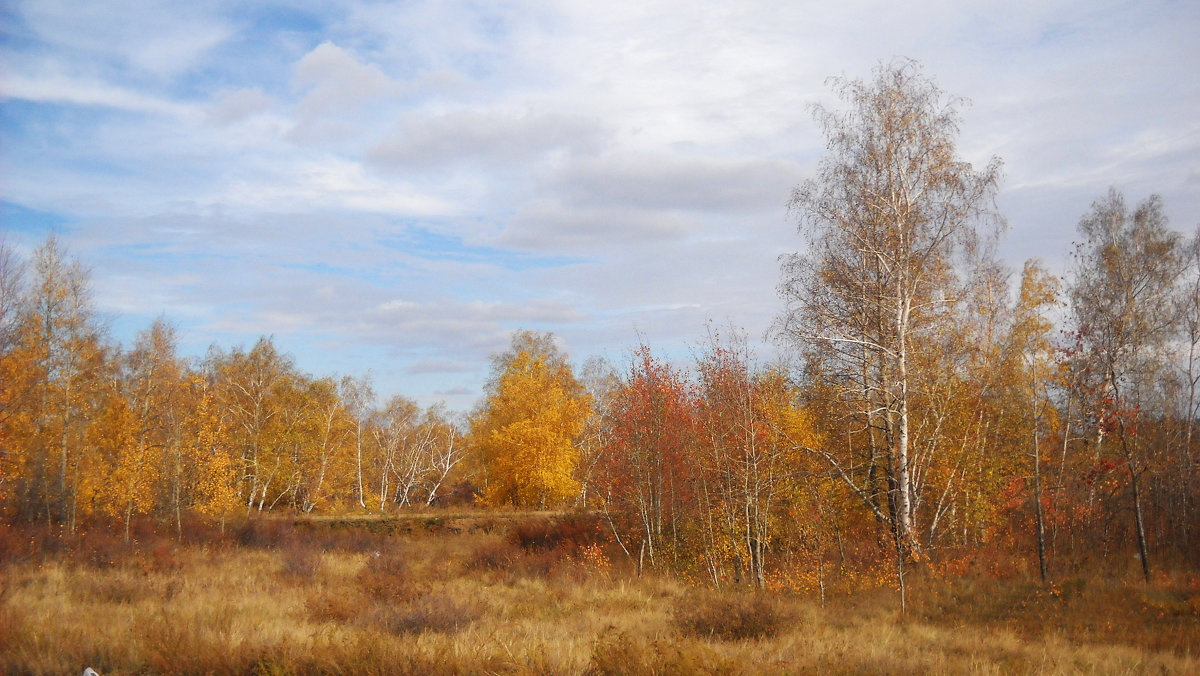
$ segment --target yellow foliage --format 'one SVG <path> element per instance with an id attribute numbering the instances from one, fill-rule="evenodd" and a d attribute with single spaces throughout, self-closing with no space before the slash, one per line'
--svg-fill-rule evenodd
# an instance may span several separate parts
<path id="1" fill-rule="evenodd" d="M 491 506 L 507 505 L 542 508 L 559 505 L 579 495 L 580 485 L 573 475 L 580 456 L 574 442 L 582 431 L 590 409 L 590 400 L 580 389 L 566 363 L 552 363 L 546 356 L 520 349 L 499 378 L 483 412 L 474 421 L 473 434 L 485 475 L 486 485 L 482 501 Z"/>
<path id="2" fill-rule="evenodd" d="M 194 473 L 192 477 L 193 506 L 196 511 L 206 516 L 224 518 L 235 510 L 240 502 L 237 487 L 237 473 L 235 463 L 223 441 L 226 436 L 217 411 L 212 390 L 200 377 L 192 376 L 189 386 L 198 393 L 199 402 L 185 424 L 187 439 L 184 450 Z"/>

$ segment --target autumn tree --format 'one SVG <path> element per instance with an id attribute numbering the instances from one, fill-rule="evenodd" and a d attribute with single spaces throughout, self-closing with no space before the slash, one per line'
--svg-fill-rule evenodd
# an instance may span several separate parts
<path id="1" fill-rule="evenodd" d="M 180 489 L 180 473 L 169 471 L 180 467 L 181 441 L 178 429 L 181 423 L 179 395 L 184 383 L 184 369 L 176 354 L 176 340 L 174 328 L 160 318 L 136 337 L 133 348 L 124 358 L 124 401 L 130 412 L 128 439 L 120 447 L 116 465 L 114 494 L 121 502 L 125 540 L 129 539 L 132 515 L 149 513 L 156 505 L 162 477 L 170 477 L 168 490 L 162 492 L 176 495 Z"/>
<path id="2" fill-rule="evenodd" d="M 1022 455 L 1029 458 L 1032 471 L 1032 502 L 1034 512 L 1040 577 L 1044 584 L 1048 578 L 1048 572 L 1044 499 L 1045 474 L 1043 458 L 1047 451 L 1045 441 L 1060 415 L 1050 396 L 1050 386 L 1055 377 L 1053 334 L 1054 325 L 1047 316 L 1058 303 L 1059 282 L 1034 259 L 1024 263 L 1012 324 L 1007 341 L 1007 351 L 996 364 L 997 370 L 1014 375 L 1004 396 L 1020 403 L 1022 425 L 1011 430 L 1026 438 L 1013 440 L 1017 446 L 1027 444 L 1028 451 Z"/>
<path id="3" fill-rule="evenodd" d="M 241 459 L 226 426 L 230 422 L 220 411 L 220 394 L 217 386 L 200 374 L 192 373 L 184 383 L 184 395 L 187 400 L 182 425 L 182 448 L 178 473 L 183 478 L 175 506 L 177 522 L 183 510 L 187 509 L 207 518 L 217 520 L 223 528 L 228 518 L 237 512 L 244 500 L 239 492 L 241 484 Z"/>
<path id="4" fill-rule="evenodd" d="M 1169 230 L 1161 198 L 1152 195 L 1130 213 L 1121 194 L 1113 188 L 1106 197 L 1095 202 L 1078 224 L 1082 241 L 1078 246 L 1069 294 L 1073 320 L 1099 401 L 1099 428 L 1111 437 L 1127 473 L 1138 551 L 1145 580 L 1150 582 L 1150 556 L 1143 497 L 1145 475 L 1151 471 L 1146 424 L 1151 421 L 1154 391 L 1167 368 L 1167 346 L 1178 330 L 1175 289 L 1186 263 L 1179 234 Z"/>
<path id="5" fill-rule="evenodd" d="M 634 352 L 629 367 L 607 405 L 612 422 L 595 479 L 597 495 L 621 546 L 632 556 L 635 551 L 640 571 L 647 555 L 652 566 L 664 559 L 675 563 L 679 558 L 680 538 L 689 505 L 694 504 L 685 463 L 694 443 L 694 394 L 685 374 L 653 355 L 644 344 Z"/>
<path id="6" fill-rule="evenodd" d="M 420 410 L 416 402 L 408 398 L 398 395 L 390 398 L 382 410 L 377 413 L 371 428 L 375 444 L 379 507 L 381 513 L 391 501 L 403 506 L 408 504 L 410 495 L 425 471 L 429 440 L 419 427 Z"/>
<path id="7" fill-rule="evenodd" d="M 16 345 L 24 286 L 24 262 L 2 237 L 0 237 L 0 503 L 5 502 L 12 487 L 17 455 L 14 445 L 15 441 L 8 423 L 25 391 L 24 379 L 20 377 L 21 366 L 9 356 Z"/>
<path id="8" fill-rule="evenodd" d="M 605 461 L 605 457 L 616 422 L 613 402 L 621 386 L 621 379 L 613 365 L 607 359 L 592 357 L 586 361 L 581 371 L 580 380 L 592 403 L 578 447 L 580 455 L 576 473 L 581 489 L 578 501 L 580 505 L 592 504 L 594 482 Z"/>
<path id="9" fill-rule="evenodd" d="M 483 500 L 486 504 L 544 508 L 559 505 L 576 497 L 581 489 L 574 473 L 579 456 L 576 444 L 588 415 L 590 404 L 565 357 L 558 349 L 551 334 L 519 331 L 514 334 L 509 350 L 492 358 L 492 373 L 482 407 L 472 419 L 471 436 L 484 472 L 485 485 Z"/>
<path id="10" fill-rule="evenodd" d="M 912 431 L 914 391 L 923 339 L 954 318 L 951 310 L 971 275 L 962 270 L 992 230 L 983 226 L 1000 222 L 990 210 L 999 177 L 999 161 L 994 159 L 980 171 L 956 156 L 961 101 L 947 97 L 912 61 L 878 66 L 873 81 L 835 79 L 835 89 L 849 106 L 843 112 L 816 106 L 814 115 L 825 133 L 827 152 L 815 175 L 794 190 L 789 205 L 798 216 L 809 250 L 784 258 L 780 291 L 787 307 L 777 325 L 779 336 L 804 353 L 810 368 L 835 385 L 835 394 L 856 411 L 853 425 L 864 430 L 865 439 L 854 452 L 847 448 L 821 455 L 881 522 L 889 525 L 902 558 L 917 549 L 916 528 L 920 498 L 913 483 L 914 463 Z"/>
<path id="11" fill-rule="evenodd" d="M 227 353 L 215 350 L 209 354 L 209 368 L 212 373 L 217 410 L 223 418 L 221 427 L 231 448 L 236 449 L 239 465 L 239 492 L 248 514 L 257 507 L 260 512 L 266 505 L 271 488 L 288 457 L 287 438 L 289 427 L 283 396 L 291 385 L 289 380 L 294 374 L 294 368 L 289 358 L 279 353 L 272 340 L 263 337 L 249 350 L 236 348 Z"/>
<path id="12" fill-rule="evenodd" d="M 333 501 L 337 492 L 346 488 L 351 445 L 353 444 L 356 422 L 339 395 L 339 383 L 332 377 L 306 381 L 301 392 L 306 419 L 301 423 L 295 462 L 295 506 L 305 513 L 312 512 L 316 507 Z"/>
<path id="13" fill-rule="evenodd" d="M 796 455 L 796 446 L 815 447 L 816 438 L 805 413 L 800 409 L 794 389 L 780 368 L 758 370 L 744 334 L 737 333 L 724 338 L 714 332 L 707 348 L 697 361 L 698 382 L 695 450 L 690 459 L 697 481 L 696 497 L 706 545 L 706 557 L 715 583 L 726 569 L 736 582 L 745 574 L 759 589 L 766 586 L 767 557 L 779 532 L 778 518 L 785 500 L 797 497 L 801 480 Z"/>
<path id="14" fill-rule="evenodd" d="M 87 443 L 92 423 L 99 419 L 105 400 L 105 385 L 112 381 L 111 360 L 103 342 L 103 329 L 93 310 L 88 272 L 52 237 L 33 253 L 30 279 L 16 316 L 10 326 L 10 344 L 3 355 L 5 384 L 4 435 L 9 464 L 19 485 L 13 487 L 21 514 L 27 518 L 42 517 L 74 528 L 78 512 L 80 483 L 95 474 Z"/>
<path id="15" fill-rule="evenodd" d="M 354 434 L 356 477 L 356 495 L 360 508 L 367 508 L 363 477 L 363 444 L 365 437 L 365 429 L 373 411 L 375 396 L 369 376 L 356 377 L 346 376 L 339 383 L 339 395 L 354 423 Z"/>
<path id="16" fill-rule="evenodd" d="M 428 442 L 428 459 L 423 484 L 426 505 L 432 505 L 439 496 L 439 491 L 450 479 L 460 465 L 466 459 L 467 449 L 459 426 L 443 404 L 436 404 L 426 410 L 421 424 L 426 430 L 424 434 Z"/>
<path id="17" fill-rule="evenodd" d="M 1197 525 L 1192 517 L 1195 507 L 1194 487 L 1200 485 L 1194 453 L 1195 430 L 1197 419 L 1200 415 L 1200 402 L 1198 388 L 1200 384 L 1200 230 L 1199 228 L 1186 247 L 1188 265 L 1185 279 L 1178 298 L 1178 309 L 1186 354 L 1181 360 L 1181 373 L 1186 396 L 1180 398 L 1181 410 L 1176 414 L 1183 426 L 1180 442 L 1180 465 L 1177 476 L 1178 507 L 1175 511 L 1179 524 L 1179 538 L 1185 550 L 1189 549 L 1194 537 L 1193 530 Z"/>

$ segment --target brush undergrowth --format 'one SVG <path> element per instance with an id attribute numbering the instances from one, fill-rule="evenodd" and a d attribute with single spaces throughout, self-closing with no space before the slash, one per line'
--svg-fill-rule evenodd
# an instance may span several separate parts
<path id="1" fill-rule="evenodd" d="M 909 614 L 898 617 L 895 591 L 881 585 L 832 595 L 822 607 L 815 596 L 790 592 L 756 592 L 737 586 L 715 590 L 649 571 L 641 578 L 587 517 L 535 517 L 523 521 L 512 515 L 483 527 L 433 515 L 399 529 L 377 521 L 356 531 L 349 520 L 295 523 L 282 519 L 247 522 L 183 537 L 140 525 L 129 541 L 101 527 L 71 535 L 0 525 L 0 673 L 79 674 L 88 665 L 103 674 L 185 673 L 639 674 L 853 672 L 1061 671 L 1194 673 L 1200 671 L 1200 585 L 1186 578 L 1148 587 L 1105 578 L 1073 579 L 1046 588 L 1027 580 L 914 575 L 909 587 Z"/>

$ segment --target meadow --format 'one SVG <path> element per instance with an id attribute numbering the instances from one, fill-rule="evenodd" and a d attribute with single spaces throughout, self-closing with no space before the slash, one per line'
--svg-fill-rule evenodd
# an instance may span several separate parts
<path id="1" fill-rule="evenodd" d="M 100 526 L 66 537 L 37 526 L 0 526 L 0 672 L 11 674 L 78 674 L 88 665 L 102 674 L 492 674 L 1023 673 L 1200 673 L 1200 580 L 1166 576 L 1147 586 L 1132 576 L 1075 578 L 1042 587 L 1024 572 L 996 574 L 978 566 L 954 575 L 938 575 L 932 566 L 911 573 L 907 614 L 899 615 L 896 591 L 883 584 L 833 585 L 824 595 L 781 588 L 761 593 L 734 583 L 721 587 L 638 568 L 605 539 L 602 524 L 583 515 L 468 512 L 437 512 L 389 518 L 303 519 L 275 517 L 219 527 L 199 522 L 188 524 L 180 541 L 141 523 L 128 541 Z"/>

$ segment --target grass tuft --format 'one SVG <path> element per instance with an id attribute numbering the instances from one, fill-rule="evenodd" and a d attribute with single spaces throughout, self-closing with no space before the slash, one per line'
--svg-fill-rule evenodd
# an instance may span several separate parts
<path id="1" fill-rule="evenodd" d="M 521 555 L 521 551 L 509 541 L 488 538 L 474 548 L 465 562 L 466 569 L 473 571 L 491 571 L 508 569 Z"/>
<path id="2" fill-rule="evenodd" d="M 785 618 L 777 598 L 761 593 L 747 595 L 736 593 L 708 593 L 687 595 L 678 602 L 673 616 L 676 627 L 685 635 L 701 638 L 714 638 L 726 641 L 755 640 L 774 637 L 779 634 Z"/>
<path id="3" fill-rule="evenodd" d="M 363 618 L 366 624 L 395 635 L 418 634 L 429 632 L 452 633 L 464 629 L 479 617 L 480 612 L 474 605 L 454 599 L 443 593 L 438 594 L 430 593 L 416 600 L 401 604 L 385 603 L 375 604 Z"/>

